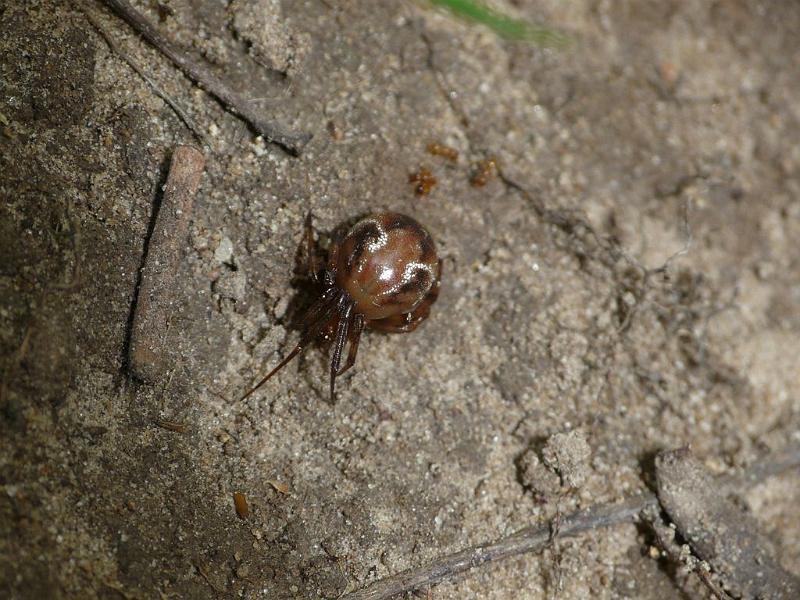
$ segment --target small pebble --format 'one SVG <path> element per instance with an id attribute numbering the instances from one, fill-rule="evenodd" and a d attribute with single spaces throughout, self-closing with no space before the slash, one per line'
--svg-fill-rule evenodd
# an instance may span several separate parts
<path id="1" fill-rule="evenodd" d="M 230 263 L 234 254 L 234 249 L 233 242 L 227 236 L 220 238 L 219 244 L 214 253 L 215 260 L 220 263 Z"/>

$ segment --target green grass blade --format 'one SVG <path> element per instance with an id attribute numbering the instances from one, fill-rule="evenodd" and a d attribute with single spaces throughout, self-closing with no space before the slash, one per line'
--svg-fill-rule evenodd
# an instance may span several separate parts
<path id="1" fill-rule="evenodd" d="M 565 46 L 568 40 L 564 35 L 548 28 L 531 22 L 507 16 L 492 9 L 480 2 L 472 0 L 430 0 L 432 4 L 446 9 L 455 15 L 467 21 L 485 25 L 502 37 L 511 40 L 532 42 L 544 46 Z"/>

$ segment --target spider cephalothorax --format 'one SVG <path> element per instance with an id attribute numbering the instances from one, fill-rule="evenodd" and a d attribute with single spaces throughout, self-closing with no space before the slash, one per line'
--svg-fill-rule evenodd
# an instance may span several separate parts
<path id="1" fill-rule="evenodd" d="M 427 230 L 412 218 L 398 213 L 385 212 L 370 215 L 358 221 L 343 238 L 333 241 L 324 268 L 319 270 L 310 213 L 306 221 L 306 244 L 309 276 L 321 289 L 320 296 L 308 310 L 303 319 L 304 332 L 298 344 L 280 363 L 242 397 L 247 398 L 318 337 L 325 336 L 333 339 L 330 366 L 330 394 L 334 400 L 335 379 L 355 364 L 360 337 L 365 327 L 386 332 L 403 333 L 413 331 L 429 314 L 431 306 L 438 296 L 442 263 L 438 258 L 434 242 Z M 349 345 L 345 365 L 340 366 L 345 345 Z"/>

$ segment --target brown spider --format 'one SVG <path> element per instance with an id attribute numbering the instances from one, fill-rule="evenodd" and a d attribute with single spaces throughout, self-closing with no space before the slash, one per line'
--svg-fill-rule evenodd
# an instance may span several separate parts
<path id="1" fill-rule="evenodd" d="M 429 316 L 431 306 L 438 297 L 442 265 L 438 257 L 433 239 L 424 227 L 412 218 L 398 213 L 386 212 L 370 215 L 358 221 L 343 238 L 333 240 L 325 266 L 321 271 L 313 236 L 312 215 L 307 215 L 305 228 L 308 276 L 321 287 L 321 294 L 303 317 L 303 333 L 298 344 L 283 360 L 241 398 L 246 398 L 257 390 L 282 368 L 318 338 L 334 339 L 330 365 L 330 399 L 335 400 L 335 378 L 354 366 L 361 334 L 365 327 L 389 333 L 404 333 L 412 331 Z M 341 368 L 341 360 L 346 343 L 350 343 L 346 363 Z"/>

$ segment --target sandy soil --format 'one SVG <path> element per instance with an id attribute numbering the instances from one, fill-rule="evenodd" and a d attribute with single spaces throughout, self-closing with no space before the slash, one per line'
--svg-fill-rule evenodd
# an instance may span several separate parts
<path id="1" fill-rule="evenodd" d="M 315 136 L 298 159 L 263 141 L 97 4 L 88 3 L 115 40 L 190 115 L 209 143 L 206 166 L 166 322 L 163 375 L 148 383 L 129 377 L 127 355 L 138 273 L 171 154 L 176 145 L 196 143 L 190 131 L 68 2 L 40 0 L 0 5 L 0 347 L 4 380 L 0 411 L 0 596 L 11 598 L 334 598 L 383 577 L 569 511 L 649 489 L 655 452 L 688 444 L 712 473 L 724 473 L 800 437 L 800 5 L 795 2 L 562 2 L 551 0 L 497 3 L 513 14 L 545 22 L 568 33 L 573 44 L 559 51 L 511 43 L 414 2 L 237 0 L 228 4 L 204 0 L 134 3 L 169 38 L 209 64 L 271 117 Z M 313 349 L 244 403 L 235 399 L 297 339 L 294 318 L 312 297 L 294 273 L 304 217 L 311 209 L 323 233 L 358 215 L 381 208 L 407 212 L 428 226 L 446 262 L 442 293 L 430 319 L 413 335 L 366 335 L 356 369 L 340 380 L 337 404 L 327 402 L 326 355 Z M 694 598 L 708 595 L 696 579 L 649 555 L 652 541 L 644 528 L 627 525 L 595 532 L 470 573 L 431 589 L 431 599 Z M 741 498 L 790 571 L 800 575 L 800 475 L 772 479 Z M 491 157 L 528 195 L 495 176 L 483 188 L 469 185 L 477 161 Z M 439 181 L 428 196 L 416 197 L 407 177 L 425 165 Z M 457 148 L 457 163 L 425 152 L 431 140 Z M 245 493 L 251 514 L 237 518 L 233 492 Z"/>

